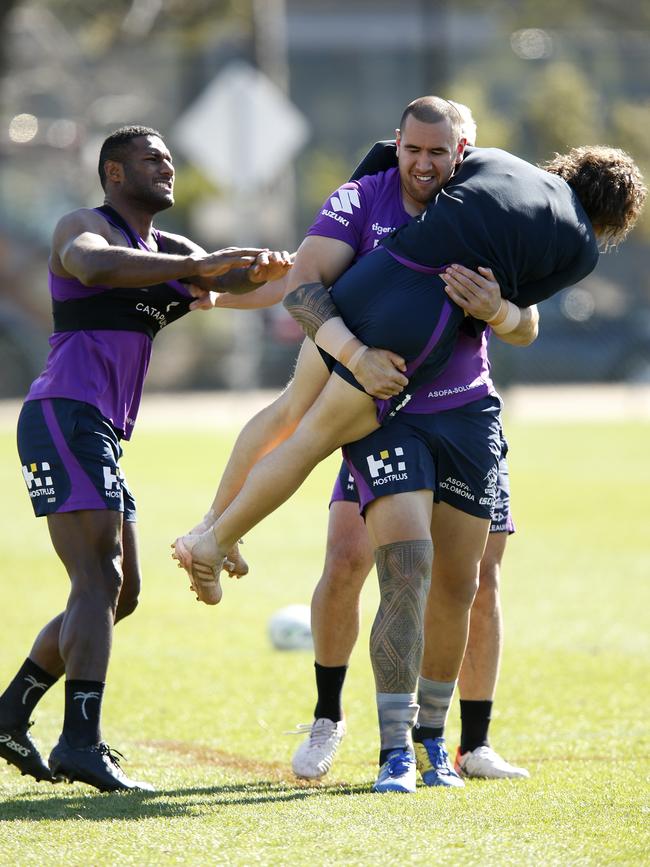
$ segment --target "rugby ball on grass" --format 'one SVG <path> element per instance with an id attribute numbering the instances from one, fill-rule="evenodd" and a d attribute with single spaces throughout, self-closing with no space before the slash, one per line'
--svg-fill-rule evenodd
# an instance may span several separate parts
<path id="1" fill-rule="evenodd" d="M 314 648 L 311 631 L 311 619 L 309 606 L 302 604 L 295 604 L 283 608 L 274 613 L 269 621 L 268 632 L 270 640 L 274 648 L 280 650 L 306 650 Z"/>

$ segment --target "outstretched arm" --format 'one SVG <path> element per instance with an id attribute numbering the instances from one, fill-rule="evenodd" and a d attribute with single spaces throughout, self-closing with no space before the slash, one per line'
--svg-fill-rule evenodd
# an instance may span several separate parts
<path id="1" fill-rule="evenodd" d="M 269 306 L 278 302 L 282 299 L 286 285 L 284 281 L 292 264 L 294 254 L 290 254 L 286 251 L 273 251 L 265 249 L 257 253 L 252 264 L 244 268 L 234 268 L 223 276 L 203 277 L 193 276 L 191 289 L 197 300 L 191 304 L 190 309 L 210 310 L 214 307 L 229 307 L 239 309 L 251 309 Z M 205 252 L 199 245 L 185 237 L 168 233 L 162 233 L 166 252 L 180 254 L 194 253 L 205 256 Z"/>
<path id="2" fill-rule="evenodd" d="M 204 290 L 239 296 L 254 292 L 263 284 L 272 281 L 279 281 L 290 271 L 294 256 L 286 251 L 278 251 L 264 250 L 259 252 L 255 259 L 248 267 L 233 269 L 223 276 L 199 279 L 195 281 L 195 285 Z M 243 306 L 263 306 L 257 304 Z M 280 295 L 277 300 L 282 300 Z M 229 306 L 240 306 L 233 304 Z"/>
<path id="3" fill-rule="evenodd" d="M 287 279 L 295 254 L 289 254 L 285 251 L 281 252 L 265 251 L 258 256 L 252 266 L 246 269 L 234 269 L 224 277 L 197 281 L 189 288 L 196 299 L 190 306 L 190 310 L 209 310 L 216 307 L 235 309 L 260 309 L 275 305 L 283 299 L 287 286 Z"/>
<path id="4" fill-rule="evenodd" d="M 281 302 L 286 292 L 287 282 L 287 276 L 280 279 L 267 282 L 258 286 L 252 291 L 245 294 L 237 294 L 229 292 L 224 292 L 216 295 L 213 306 L 217 308 L 222 308 L 244 310 L 268 308 Z M 190 309 L 197 309 L 201 306 L 198 302 L 194 302 L 190 305 Z"/>
<path id="5" fill-rule="evenodd" d="M 163 253 L 131 248 L 116 242 L 115 231 L 100 215 L 91 210 L 82 209 L 64 216 L 55 227 L 50 263 L 52 271 L 60 276 L 73 276 L 86 286 L 108 285 L 138 288 L 173 279 L 186 279 L 196 276 L 221 276 L 231 269 L 251 265 L 260 249 L 229 248 L 211 253 L 194 251 L 187 253 Z"/>

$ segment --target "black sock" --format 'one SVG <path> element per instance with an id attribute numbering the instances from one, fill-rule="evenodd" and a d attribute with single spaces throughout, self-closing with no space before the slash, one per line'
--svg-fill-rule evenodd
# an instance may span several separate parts
<path id="1" fill-rule="evenodd" d="M 317 688 L 317 703 L 314 713 L 315 719 L 326 718 L 338 723 L 343 717 L 341 701 L 342 690 L 348 666 L 330 667 L 322 666 L 315 661 L 316 684 Z"/>
<path id="2" fill-rule="evenodd" d="M 433 739 L 443 737 L 444 733 L 444 727 L 430 727 L 415 725 L 412 731 L 413 742 L 421 743 L 426 739 Z"/>
<path id="3" fill-rule="evenodd" d="M 4 725 L 11 728 L 18 727 L 26 723 L 34 709 L 47 690 L 59 679 L 51 675 L 31 660 L 27 658 L 5 691 L 0 697 L 0 719 Z"/>
<path id="4" fill-rule="evenodd" d="M 460 750 L 461 754 L 475 749 L 481 746 L 489 746 L 488 735 L 488 730 L 491 718 L 491 713 L 493 702 L 488 700 L 478 701 L 460 699 L 461 733 Z"/>
<path id="5" fill-rule="evenodd" d="M 77 748 L 94 745 L 101 741 L 100 722 L 101 706 L 105 684 L 100 682 L 72 679 L 65 682 L 65 711 L 63 733 L 71 747 Z"/>
<path id="6" fill-rule="evenodd" d="M 396 749 L 402 749 L 407 750 L 412 753 L 407 744 L 402 747 L 393 747 L 381 750 L 379 754 L 379 764 L 380 768 L 387 760 L 389 754 Z"/>

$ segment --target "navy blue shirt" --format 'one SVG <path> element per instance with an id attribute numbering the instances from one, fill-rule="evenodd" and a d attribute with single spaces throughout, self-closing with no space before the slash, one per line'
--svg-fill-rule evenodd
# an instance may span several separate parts
<path id="1" fill-rule="evenodd" d="M 538 303 L 566 287 L 577 283 L 593 270 L 598 260 L 597 242 L 590 222 L 576 194 L 563 179 L 501 150 L 490 148 L 466 148 L 465 157 L 455 174 L 422 215 L 397 230 L 384 241 L 384 246 L 396 255 L 417 263 L 437 267 L 456 262 L 475 270 L 479 265 L 493 268 L 503 296 L 523 307 Z M 376 144 L 357 169 L 355 175 L 382 170 L 395 158 L 394 143 L 382 142 Z"/>
<path id="2" fill-rule="evenodd" d="M 492 268 L 501 288 L 501 294 L 524 308 L 537 303 L 588 276 L 598 261 L 598 247 L 592 226 L 577 196 L 566 182 L 561 178 L 496 148 L 468 148 L 466 156 L 454 175 L 420 217 L 404 225 L 383 242 L 387 250 L 413 262 L 438 267 L 456 262 L 473 269 L 481 265 Z"/>

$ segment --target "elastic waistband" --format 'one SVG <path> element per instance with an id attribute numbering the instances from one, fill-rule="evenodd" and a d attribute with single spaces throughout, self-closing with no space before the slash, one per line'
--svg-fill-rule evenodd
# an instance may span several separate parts
<path id="1" fill-rule="evenodd" d="M 440 267 L 426 266 L 408 259 L 385 247 L 382 248 L 386 252 L 395 260 L 409 269 L 425 274 L 436 275 L 443 273 L 447 270 L 447 265 Z"/>

